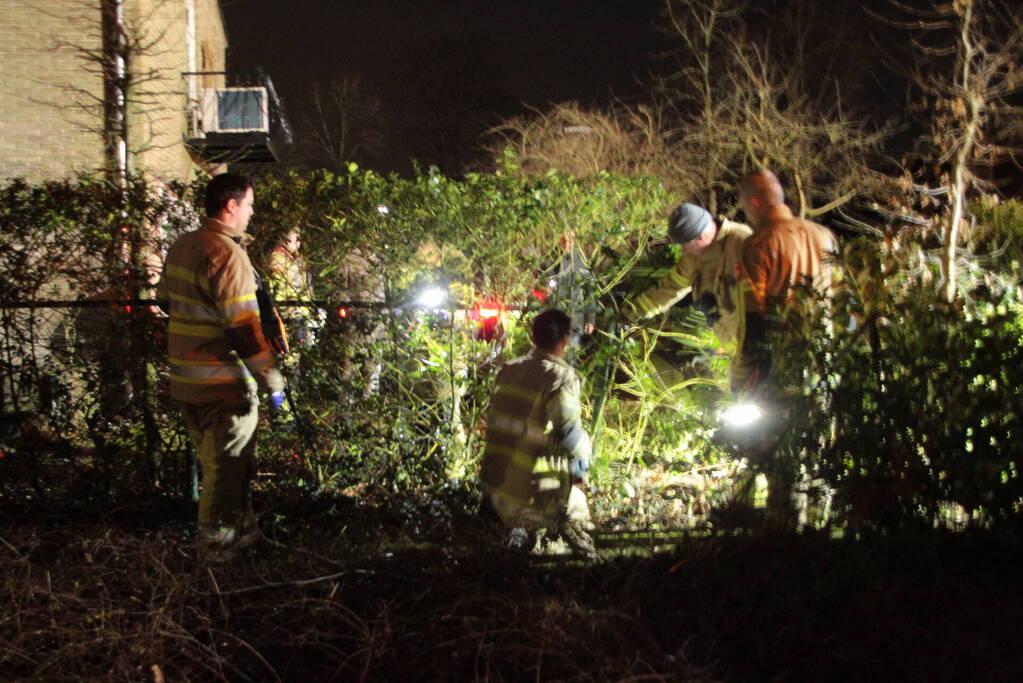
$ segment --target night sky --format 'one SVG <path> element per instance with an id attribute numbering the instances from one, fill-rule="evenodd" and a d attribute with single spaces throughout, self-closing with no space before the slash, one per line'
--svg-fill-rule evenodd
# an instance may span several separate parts
<path id="1" fill-rule="evenodd" d="M 262 66 L 272 77 L 292 120 L 297 120 L 306 104 L 310 81 L 335 73 L 359 74 L 364 84 L 385 94 L 407 77 L 407 53 L 446 41 L 468 44 L 493 83 L 509 101 L 543 109 L 547 104 L 574 100 L 585 104 L 606 102 L 614 97 L 632 100 L 643 92 L 638 80 L 648 74 L 660 38 L 654 26 L 664 0 L 338 0 L 224 0 L 223 7 L 229 40 L 228 67 L 231 72 L 246 72 Z M 416 104 L 403 102 L 400 93 L 385 98 L 387 107 L 408 109 Z"/>

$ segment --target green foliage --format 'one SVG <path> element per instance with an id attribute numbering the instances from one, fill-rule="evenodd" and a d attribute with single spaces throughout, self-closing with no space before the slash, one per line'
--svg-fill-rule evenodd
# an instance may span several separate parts
<path id="1" fill-rule="evenodd" d="M 552 300 L 574 314 L 592 315 L 615 287 L 646 285 L 630 272 L 643 258 L 648 237 L 659 230 L 668 195 L 654 180 L 600 174 L 581 180 L 553 173 L 526 179 L 504 171 L 452 181 L 431 170 L 411 178 L 385 177 L 352 166 L 340 173 L 275 174 L 257 178 L 254 262 L 262 270 L 274 245 L 293 227 L 301 231 L 314 302 L 296 306 L 315 330 L 313 343 L 296 346 L 287 364 L 294 404 L 259 433 L 261 452 L 275 484 L 343 488 L 369 483 L 391 491 L 432 490 L 439 494 L 459 481 L 472 482 L 483 443 L 479 425 L 487 405 L 495 372 L 503 360 L 528 351 L 528 315 L 540 307 L 532 290 L 547 290 L 567 246 L 573 243 L 593 275 L 582 295 Z M 162 319 L 146 307 L 104 304 L 80 308 L 5 309 L 5 411 L 17 415 L 47 412 L 40 446 L 73 467 L 66 488 L 46 479 L 42 465 L 29 467 L 28 445 L 15 434 L 5 444 L 19 454 L 10 493 L 34 486 L 36 497 L 74 493 L 77 502 L 115 500 L 136 485 L 158 485 L 169 493 L 190 496 L 188 448 L 165 388 Z M 4 292 L 11 303 L 45 298 L 118 300 L 151 295 L 152 270 L 169 241 L 196 225 L 202 182 L 157 196 L 139 178 L 125 190 L 88 180 L 31 187 L 17 182 L 3 188 L 2 276 L 19 287 Z M 587 410 L 602 393 L 605 446 L 594 479 L 610 487 L 652 464 L 667 465 L 677 459 L 679 428 L 696 425 L 684 381 L 672 389 L 642 365 L 669 330 L 637 340 L 616 340 L 599 331 L 580 356 Z M 502 330 L 493 340 L 479 339 L 471 308 L 484 300 L 503 303 Z M 452 296 L 442 311 L 424 311 L 414 303 L 419 289 L 430 283 L 446 284 Z M 624 393 L 599 375 L 630 382 Z"/>
<path id="2" fill-rule="evenodd" d="M 800 460 L 835 488 L 837 509 L 854 528 L 876 529 L 917 524 L 971 523 L 988 526 L 1017 522 L 1023 495 L 1017 444 L 1023 425 L 1018 407 L 1023 389 L 1023 308 L 1016 280 L 992 270 L 970 280 L 958 306 L 943 304 L 930 270 L 911 268 L 922 248 L 914 240 L 900 249 L 885 250 L 881 244 L 863 239 L 847 246 L 844 259 L 845 285 L 834 300 L 835 333 L 829 334 L 821 319 L 802 321 L 801 333 L 790 335 L 780 357 L 786 360 L 780 372 L 790 390 L 793 424 L 782 445 L 787 457 Z"/>
<path id="3" fill-rule="evenodd" d="M 1019 255 L 1023 247 L 1023 203 L 1016 199 L 999 202 L 987 196 L 970 206 L 970 211 L 975 221 L 974 229 L 968 234 L 968 240 L 974 250 L 986 258 L 982 259 L 987 268 L 998 271 L 1017 270 L 1020 265 Z"/>
<path id="4" fill-rule="evenodd" d="M 728 363 L 700 317 L 677 309 L 642 328 L 618 329 L 600 314 L 621 295 L 646 288 L 675 258 L 667 249 L 646 249 L 669 201 L 655 181 L 602 175 L 579 180 L 555 174 L 529 179 L 502 172 L 455 181 L 430 171 L 405 180 L 352 168 L 342 173 L 284 174 L 258 178 L 254 258 L 259 268 L 280 236 L 298 226 L 312 277 L 310 301 L 295 305 L 314 332 L 310 343 L 297 344 L 287 363 L 293 404 L 259 431 L 262 460 L 272 485 L 343 489 L 368 485 L 401 497 L 419 491 L 465 506 L 472 501 L 483 436 L 479 428 L 499 364 L 526 351 L 534 289 L 545 290 L 573 241 L 593 277 L 578 297 L 554 294 L 553 303 L 598 321 L 597 331 L 579 348 L 576 363 L 584 380 L 584 417 L 597 445 L 592 478 L 594 509 L 605 518 L 687 523 L 728 496 L 736 464 L 710 442 Z M 1015 446 L 1022 428 L 1017 409 L 1023 384 L 1021 301 L 1013 257 L 1021 225 L 1018 203 L 978 204 L 975 234 L 988 251 L 964 260 L 961 302 L 951 308 L 938 297 L 933 260 L 919 239 L 884 244 L 865 239 L 847 245 L 840 265 L 844 281 L 832 304 L 832 326 L 815 317 L 792 318 L 777 343 L 776 368 L 789 419 L 777 453 L 784 463 L 803 465 L 835 490 L 835 518 L 859 529 L 968 520 L 983 525 L 1015 525 L 1023 495 Z M 4 308 L 1 356 L 5 421 L 0 492 L 7 498 L 69 499 L 77 504 L 109 502 L 145 488 L 185 497 L 192 495 L 187 442 L 165 388 L 163 318 L 146 306 L 109 303 L 149 294 L 153 264 L 169 240 L 196 224 L 195 186 L 157 196 L 138 181 L 123 189 L 86 180 L 37 186 L 14 182 L 0 189 L 0 274 L 11 286 L 1 294 L 6 305 L 47 298 L 103 302 L 78 308 Z M 484 301 L 502 302 L 501 331 L 483 339 L 472 307 Z M 414 299 L 424 284 L 444 283 L 452 296 L 441 310 L 424 310 Z"/>

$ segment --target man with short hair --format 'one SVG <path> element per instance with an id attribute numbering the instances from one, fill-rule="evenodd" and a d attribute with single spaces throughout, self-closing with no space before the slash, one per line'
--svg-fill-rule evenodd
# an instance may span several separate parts
<path id="1" fill-rule="evenodd" d="M 769 379 L 773 361 L 771 343 L 771 336 L 784 329 L 787 314 L 801 309 L 799 294 L 827 297 L 831 292 L 832 276 L 831 260 L 837 249 L 835 237 L 829 230 L 811 221 L 795 217 L 784 201 L 784 192 L 778 178 L 770 170 L 761 170 L 742 179 L 739 189 L 741 206 L 755 233 L 744 243 L 742 255 L 743 272 L 748 284 L 744 302 L 745 314 L 744 334 L 741 340 L 741 362 L 737 372 L 733 373 L 733 392 L 741 396 L 754 397 L 784 416 L 786 402 L 776 380 Z M 805 516 L 812 511 L 804 495 L 795 491 L 796 482 L 809 476 L 794 462 L 778 458 L 774 452 L 778 435 L 769 429 L 758 448 L 760 457 L 767 465 L 768 492 L 767 509 L 769 523 L 789 531 L 799 526 L 801 513 Z M 775 432 L 785 424 L 783 418 L 775 423 Z"/>
<path id="2" fill-rule="evenodd" d="M 741 294 L 738 282 L 740 276 L 742 245 L 753 231 L 745 225 L 725 219 L 717 221 L 702 207 L 689 203 L 682 203 L 674 209 L 668 220 L 668 238 L 672 243 L 680 245 L 683 253 L 670 272 L 655 285 L 637 296 L 627 304 L 626 315 L 634 321 L 645 319 L 662 312 L 691 292 L 694 308 L 703 312 L 708 325 L 714 332 L 723 348 L 729 353 L 734 353 L 741 324 Z"/>
<path id="3" fill-rule="evenodd" d="M 742 269 L 749 286 L 744 299 L 745 329 L 742 348 L 742 368 L 738 374 L 733 374 L 733 390 L 752 391 L 766 378 L 770 370 L 771 360 L 767 339 L 769 318 L 775 318 L 795 304 L 800 287 L 824 296 L 830 295 L 832 281 L 831 261 L 837 249 L 835 237 L 829 230 L 811 221 L 795 217 L 784 201 L 784 191 L 774 172 L 764 169 L 745 177 L 740 184 L 740 204 L 755 234 L 742 245 Z"/>
<path id="4" fill-rule="evenodd" d="M 253 239 L 246 231 L 253 212 L 254 193 L 252 183 L 240 175 L 224 174 L 214 177 L 206 187 L 205 202 L 206 216 L 200 229 L 181 236 L 169 249 L 160 284 L 160 298 L 169 301 L 169 328 L 168 345 L 171 396 L 181 404 L 183 419 L 204 471 L 198 516 L 200 552 L 206 562 L 219 563 L 233 559 L 239 550 L 257 541 L 259 533 L 250 498 L 250 483 L 254 473 L 254 435 L 258 419 L 257 389 L 274 396 L 277 403 L 283 396 L 284 381 L 261 327 L 254 272 L 245 248 Z"/>
<path id="5" fill-rule="evenodd" d="M 581 381 L 577 373 L 564 359 L 571 337 L 572 319 L 560 309 L 550 309 L 537 315 L 532 322 L 533 348 L 527 355 L 509 362 L 499 372 L 486 420 L 486 445 L 479 476 L 494 509 L 506 526 L 512 529 L 511 546 L 529 550 L 528 535 L 540 529 L 561 533 L 571 548 L 589 559 L 596 558 L 593 542 L 588 532 L 589 512 L 585 495 L 579 486 L 585 479 L 591 451 L 590 439 L 582 424 L 579 399 Z"/>

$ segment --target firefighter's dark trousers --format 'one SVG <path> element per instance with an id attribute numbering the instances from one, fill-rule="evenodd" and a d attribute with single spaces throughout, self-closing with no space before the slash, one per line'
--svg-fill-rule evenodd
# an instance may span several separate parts
<path id="1" fill-rule="evenodd" d="M 254 520 L 251 504 L 250 486 L 254 473 L 254 435 L 258 420 L 258 403 L 254 397 L 234 406 L 220 402 L 201 404 L 182 404 L 183 418 L 191 440 L 197 451 L 203 474 L 198 516 L 198 524 L 201 532 L 229 529 L 240 531 L 252 525 Z"/>

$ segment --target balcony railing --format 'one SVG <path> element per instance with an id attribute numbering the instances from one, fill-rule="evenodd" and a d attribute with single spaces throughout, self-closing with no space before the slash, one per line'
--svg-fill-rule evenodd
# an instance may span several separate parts
<path id="1" fill-rule="evenodd" d="M 213 163 L 253 163 L 277 161 L 282 147 L 291 142 L 291 133 L 282 104 L 268 76 L 262 73 L 249 77 L 230 75 L 223 72 L 191 72 L 184 74 L 186 78 L 216 77 L 223 84 L 216 87 L 201 87 L 198 81 L 189 88 L 189 144 L 205 161 Z"/>

